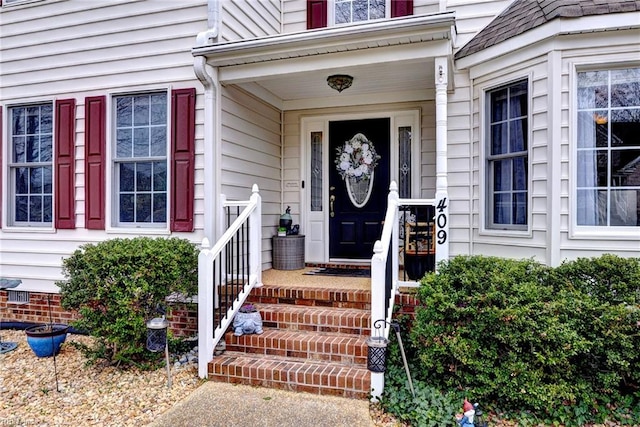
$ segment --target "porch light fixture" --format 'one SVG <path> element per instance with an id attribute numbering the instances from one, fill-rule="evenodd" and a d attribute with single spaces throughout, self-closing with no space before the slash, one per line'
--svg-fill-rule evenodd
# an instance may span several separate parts
<path id="1" fill-rule="evenodd" d="M 353 81 L 353 77 L 348 75 L 336 74 L 337 75 L 332 75 L 327 78 L 327 83 L 331 88 L 341 92 L 351 86 Z"/>

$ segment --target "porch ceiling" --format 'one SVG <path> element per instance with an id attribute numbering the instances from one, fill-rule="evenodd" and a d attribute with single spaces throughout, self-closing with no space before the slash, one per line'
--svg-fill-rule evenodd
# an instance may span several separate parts
<path id="1" fill-rule="evenodd" d="M 334 28 L 198 47 L 193 49 L 194 56 L 205 56 L 208 64 L 217 68 L 219 81 L 224 85 L 235 84 L 281 109 L 313 108 L 357 104 L 411 101 L 433 99 L 434 81 L 434 57 L 451 56 L 451 40 L 454 29 L 454 16 L 450 13 L 440 13 L 347 27 Z M 340 93 L 327 86 L 327 77 L 333 74 L 347 74 L 354 77 L 353 86 Z"/>

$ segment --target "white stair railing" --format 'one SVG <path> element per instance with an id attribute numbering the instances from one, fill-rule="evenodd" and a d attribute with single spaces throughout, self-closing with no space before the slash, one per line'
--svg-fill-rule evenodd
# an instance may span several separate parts
<path id="1" fill-rule="evenodd" d="M 381 237 L 374 245 L 374 253 L 371 259 L 371 336 L 382 336 L 388 340 L 394 304 L 396 295 L 400 286 L 417 287 L 419 282 L 407 280 L 400 280 L 399 258 L 400 218 L 400 208 L 406 209 L 410 207 L 435 206 L 435 199 L 399 199 L 397 182 L 392 181 L 389 188 L 388 203 Z M 384 391 L 384 372 L 371 372 L 371 395 L 373 401 L 377 401 Z M 386 321 L 377 323 L 380 329 L 375 328 L 376 321 L 381 319 Z M 403 220 L 406 224 L 407 220 L 404 216 Z M 436 238 L 432 234 L 431 238 Z"/>
<path id="2" fill-rule="evenodd" d="M 236 207 L 239 211 L 217 242 L 211 248 L 208 239 L 203 239 L 202 246 L 198 261 L 198 373 L 201 378 L 207 378 L 208 363 L 212 360 L 215 348 L 240 308 L 253 288 L 262 286 L 262 261 L 261 257 L 262 243 L 261 200 L 257 184 L 252 187 L 252 195 L 248 201 L 228 201 L 223 197 L 222 205 L 225 216 L 231 217 L 230 208 Z"/>

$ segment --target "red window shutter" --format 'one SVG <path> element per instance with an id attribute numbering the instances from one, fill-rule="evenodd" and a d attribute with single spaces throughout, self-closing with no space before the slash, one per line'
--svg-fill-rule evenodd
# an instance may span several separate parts
<path id="1" fill-rule="evenodd" d="M 75 150 L 75 99 L 57 100 L 56 102 L 55 145 L 55 162 L 56 180 L 54 188 L 55 196 L 55 229 L 75 229 L 75 194 L 74 177 L 75 173 L 74 162 L 75 158 L 74 154 Z"/>
<path id="2" fill-rule="evenodd" d="M 327 26 L 327 8 L 327 0 L 307 0 L 307 29 L 323 28 Z"/>
<path id="3" fill-rule="evenodd" d="M 106 96 L 97 96 L 85 98 L 85 228 L 90 229 L 105 229 L 105 158 L 106 136 Z"/>
<path id="4" fill-rule="evenodd" d="M 3 155 L 2 157 L 3 149 L 3 132 L 2 128 L 3 120 L 2 121 L 3 106 L 0 106 L 0 189 L 3 189 L 2 185 L 4 172 L 2 167 L 3 163 Z M 3 202 L 2 197 L 0 197 L 0 229 L 2 226 L 2 210 Z"/>
<path id="5" fill-rule="evenodd" d="M 172 157 L 171 184 L 171 203 L 170 226 L 171 231 L 191 232 L 194 228 L 193 213 L 194 205 L 195 141 L 195 88 L 173 90 L 171 102 L 171 153 Z"/>
<path id="6" fill-rule="evenodd" d="M 413 0 L 391 0 L 391 17 L 397 17 L 413 15 Z"/>

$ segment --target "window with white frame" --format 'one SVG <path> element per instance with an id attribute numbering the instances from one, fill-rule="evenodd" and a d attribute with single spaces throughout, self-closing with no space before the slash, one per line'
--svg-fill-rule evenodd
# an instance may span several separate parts
<path id="1" fill-rule="evenodd" d="M 386 0 L 336 0 L 334 4 L 334 19 L 335 24 L 342 24 L 366 21 L 385 18 L 386 14 Z"/>
<path id="2" fill-rule="evenodd" d="M 487 228 L 502 230 L 526 230 L 528 218 L 528 80 L 523 80 L 488 91 L 486 95 L 488 109 L 487 114 L 488 122 L 486 138 L 487 144 L 486 152 L 487 212 Z"/>
<path id="3" fill-rule="evenodd" d="M 53 181 L 52 173 L 53 163 L 53 108 L 51 102 L 42 104 L 12 107 L 9 110 L 10 134 L 9 172 L 10 212 L 10 224 L 18 226 L 33 226 L 48 227 L 52 225 L 52 203 Z"/>
<path id="4" fill-rule="evenodd" d="M 640 122 L 640 67 L 619 69 L 582 71 L 577 73 L 577 149 L 576 180 L 576 221 L 578 226 L 621 227 L 640 226 Z"/>
<path id="5" fill-rule="evenodd" d="M 114 96 L 115 124 L 114 182 L 115 190 L 115 226 L 155 227 L 165 226 L 167 222 L 167 147 L 168 143 L 167 110 L 167 93 L 156 93 Z"/>

